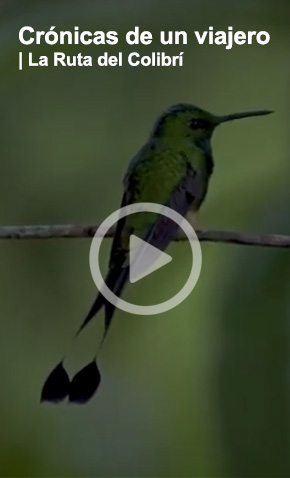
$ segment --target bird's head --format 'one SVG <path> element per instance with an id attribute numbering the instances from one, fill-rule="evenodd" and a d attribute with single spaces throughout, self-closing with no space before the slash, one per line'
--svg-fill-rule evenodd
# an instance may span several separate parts
<path id="1" fill-rule="evenodd" d="M 223 116 L 216 116 L 198 107 L 188 104 L 179 104 L 171 107 L 161 115 L 161 117 L 157 120 L 152 133 L 154 137 L 184 141 L 183 140 L 187 139 L 197 144 L 202 144 L 210 140 L 216 127 L 225 122 L 255 116 L 270 114 L 272 111 L 266 110 L 262 110 L 238 113 L 231 114 Z"/>

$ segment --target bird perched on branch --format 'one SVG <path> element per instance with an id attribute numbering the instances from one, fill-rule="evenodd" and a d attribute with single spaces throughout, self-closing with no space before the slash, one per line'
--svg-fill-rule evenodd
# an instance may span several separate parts
<path id="1" fill-rule="evenodd" d="M 167 206 L 185 217 L 190 213 L 198 211 L 205 198 L 214 166 L 211 143 L 212 136 L 216 128 L 223 123 L 244 118 L 269 114 L 271 111 L 266 110 L 237 113 L 224 116 L 216 116 L 195 106 L 188 104 L 179 104 L 171 107 L 161 115 L 154 126 L 148 140 L 131 161 L 124 179 L 124 192 L 121 206 L 144 202 L 156 203 Z M 161 215 L 150 215 L 145 212 L 124 217 L 118 222 L 113 241 L 106 284 L 115 295 L 120 296 L 129 276 L 129 264 L 128 260 L 130 235 L 133 233 L 161 250 L 165 250 L 169 243 L 175 238 L 178 231 L 178 225 Z M 100 375 L 95 358 L 70 380 L 61 361 L 48 377 L 43 387 L 41 399 L 45 401 L 58 402 L 68 397 L 70 402 L 85 403 L 93 396 L 100 382 Z M 103 341 L 109 328 L 115 310 L 115 306 L 109 302 L 99 293 L 84 321 L 78 333 L 88 324 L 97 313 L 103 310 L 105 319 Z"/>

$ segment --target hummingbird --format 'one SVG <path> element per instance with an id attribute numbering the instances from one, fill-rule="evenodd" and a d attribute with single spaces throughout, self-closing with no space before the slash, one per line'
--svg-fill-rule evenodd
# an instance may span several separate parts
<path id="1" fill-rule="evenodd" d="M 210 180 L 214 169 L 214 163 L 211 142 L 215 129 L 226 122 L 251 117 L 271 114 L 271 110 L 260 110 L 236 113 L 222 116 L 214 115 L 196 106 L 189 104 L 178 104 L 170 107 L 156 121 L 147 141 L 131 161 L 123 180 L 123 193 L 121 207 L 136 203 L 149 202 L 164 205 L 174 210 L 184 217 L 188 217 L 199 210 L 206 197 Z M 113 239 L 109 262 L 109 270 L 105 281 L 107 286 L 115 295 L 120 296 L 129 277 L 129 247 L 130 235 L 133 233 L 163 251 L 176 238 L 179 228 L 177 224 L 164 216 L 141 213 L 126 216 L 118 221 Z M 62 360 L 49 375 L 42 389 L 41 401 L 59 402 L 67 398 L 71 402 L 80 404 L 85 403 L 94 395 L 100 383 L 101 378 L 97 363 L 97 353 L 93 360 L 79 371 L 70 382 Z M 101 346 L 107 334 L 116 308 L 99 292 L 96 298 L 76 335 L 77 336 L 98 312 L 104 310 L 104 329 Z"/>

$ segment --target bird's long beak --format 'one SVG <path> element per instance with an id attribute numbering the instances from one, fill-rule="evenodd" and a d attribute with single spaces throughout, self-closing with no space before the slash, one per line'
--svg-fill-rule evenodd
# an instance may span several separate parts
<path id="1" fill-rule="evenodd" d="M 257 116 L 267 115 L 273 113 L 273 111 L 269 110 L 255 110 L 257 111 L 253 111 L 237 113 L 217 117 L 217 120 L 218 124 L 234 120 Z"/>

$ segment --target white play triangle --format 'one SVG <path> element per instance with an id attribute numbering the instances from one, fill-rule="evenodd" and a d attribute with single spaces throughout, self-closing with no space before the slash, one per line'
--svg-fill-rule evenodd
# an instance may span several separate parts
<path id="1" fill-rule="evenodd" d="M 172 261 L 172 257 L 134 235 L 130 235 L 130 245 L 129 258 L 130 262 L 129 277 L 130 282 L 134 283 L 160 268 Z"/>

